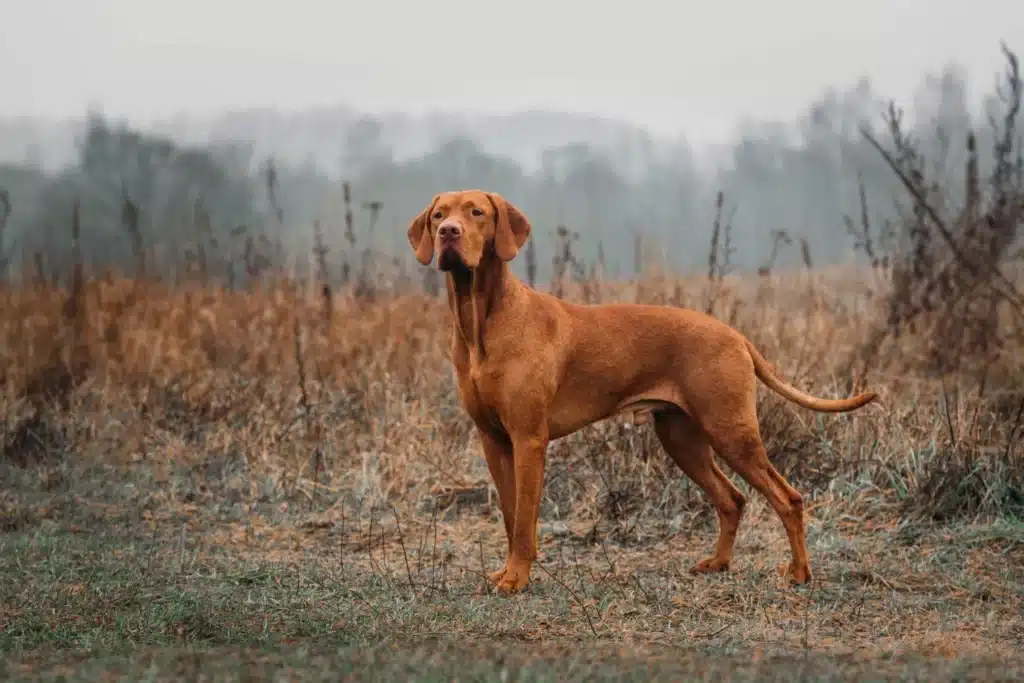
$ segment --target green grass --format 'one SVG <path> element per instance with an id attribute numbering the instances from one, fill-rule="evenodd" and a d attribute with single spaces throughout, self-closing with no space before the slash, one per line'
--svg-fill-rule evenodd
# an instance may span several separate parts
<path id="1" fill-rule="evenodd" d="M 538 682 L 573 681 L 835 681 L 839 680 L 968 681 L 1014 681 L 1024 674 L 1024 668 L 1009 668 L 1002 662 L 980 660 L 964 661 L 930 660 L 915 655 L 871 658 L 807 656 L 782 656 L 759 659 L 739 656 L 730 651 L 696 652 L 669 650 L 624 654 L 620 647 L 597 645 L 570 648 L 538 647 L 514 644 L 456 643 L 449 640 L 415 644 L 389 641 L 370 647 L 274 647 L 262 649 L 221 647 L 151 649 L 123 656 L 109 656 L 79 663 L 72 661 L 48 666 L 46 673 L 33 672 L 33 680 L 284 680 L 313 681 L 365 680 Z M 10 665 L 5 673 L 0 664 L 0 673 L 16 681 L 22 668 Z"/>
<path id="2" fill-rule="evenodd" d="M 26 468 L 1 467 L 5 487 L 0 490 L 0 639 L 4 679 L 95 680 L 218 680 L 814 680 L 1011 680 L 1024 674 L 1024 524 L 1011 519 L 978 525 L 911 527 L 820 512 L 810 525 L 809 544 L 818 578 L 810 589 L 791 589 L 773 571 L 786 557 L 781 527 L 764 505 L 751 504 L 731 573 L 693 578 L 685 570 L 711 546 L 714 526 L 704 518 L 672 528 L 653 524 L 627 544 L 574 526 L 542 535 L 542 556 L 527 594 L 510 599 L 493 594 L 480 577 L 499 563 L 504 538 L 494 512 L 472 502 L 438 513 L 431 508 L 369 510 L 343 498 L 272 495 L 238 497 L 246 477 L 229 471 L 197 477 L 194 468 L 168 472 L 148 465 L 85 464 Z"/>

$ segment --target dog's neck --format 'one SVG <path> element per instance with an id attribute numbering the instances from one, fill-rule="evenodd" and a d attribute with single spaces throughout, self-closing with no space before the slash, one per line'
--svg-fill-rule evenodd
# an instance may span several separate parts
<path id="1" fill-rule="evenodd" d="M 456 345 L 468 354 L 471 366 L 477 366 L 486 354 L 483 337 L 487 322 L 500 308 L 507 289 L 515 287 L 516 279 L 506 263 L 502 262 L 492 250 L 487 250 L 476 268 L 459 268 L 448 272 L 446 280 L 449 304 L 454 320 Z"/>

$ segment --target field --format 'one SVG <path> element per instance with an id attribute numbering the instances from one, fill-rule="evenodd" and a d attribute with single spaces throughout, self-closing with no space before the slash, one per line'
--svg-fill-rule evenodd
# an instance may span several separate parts
<path id="1" fill-rule="evenodd" d="M 316 287 L 285 282 L 247 291 L 105 278 L 70 290 L 12 285 L 0 292 L 0 389 L 5 417 L 0 475 L 0 678 L 16 680 L 733 680 L 1020 680 L 1024 675 L 1024 371 L 1024 349 L 1007 345 L 988 354 L 986 363 L 943 373 L 925 370 L 934 339 L 926 329 L 872 347 L 886 285 L 870 271 L 835 270 L 724 278 L 713 299 L 714 312 L 746 333 L 787 380 L 820 396 L 838 397 L 866 387 L 881 393 L 879 402 L 850 415 L 815 415 L 758 388 L 762 434 L 773 461 L 807 499 L 808 544 L 815 580 L 809 588 L 791 588 L 775 571 L 789 556 L 782 525 L 761 497 L 735 478 L 749 500 L 730 573 L 692 577 L 686 570 L 713 547 L 717 519 L 706 498 L 666 459 L 650 428 L 612 419 L 551 445 L 539 536 L 541 553 L 526 594 L 508 599 L 494 594 L 482 577 L 503 561 L 504 533 L 478 440 L 457 401 L 448 355 L 450 319 L 444 299 L 416 293 L 335 291 L 327 310 Z M 639 283 L 599 283 L 586 297 L 704 307 L 710 296 L 706 280 L 651 277 Z"/>

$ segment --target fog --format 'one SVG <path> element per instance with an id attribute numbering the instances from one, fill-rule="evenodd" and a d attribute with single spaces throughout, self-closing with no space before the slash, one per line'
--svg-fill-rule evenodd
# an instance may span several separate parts
<path id="1" fill-rule="evenodd" d="M 956 178 L 968 129 L 985 136 L 989 114 L 1000 111 L 995 79 L 1007 68 L 1000 42 L 1017 51 L 1024 47 L 1024 2 L 814 2 L 632 3 L 603 10 L 578 2 L 489 5 L 467 2 L 335 4 L 301 1 L 263 6 L 231 0 L 131 3 L 124 0 L 35 1 L 6 8 L 0 30 L 0 62 L 5 65 L 0 102 L 0 183 L 12 205 L 4 236 L 5 257 L 15 264 L 38 250 L 59 264 L 74 200 L 82 202 L 82 239 L 92 264 L 123 264 L 131 252 L 121 223 L 125 198 L 138 207 L 145 242 L 166 252 L 186 249 L 194 237 L 197 202 L 209 216 L 214 235 L 240 227 L 270 235 L 301 261 L 308 256 L 313 222 L 320 221 L 335 259 L 356 259 L 364 250 L 409 261 L 404 228 L 435 192 L 458 186 L 499 191 L 526 211 L 534 223 L 542 278 L 547 274 L 558 224 L 580 233 L 577 252 L 590 263 L 603 252 L 609 274 L 633 275 L 636 234 L 642 234 L 651 258 L 676 271 L 697 270 L 706 260 L 716 192 L 724 192 L 737 269 L 763 266 L 776 231 L 807 241 L 814 264 L 843 263 L 855 258 L 843 216 L 859 214 L 861 185 L 878 221 L 898 211 L 899 188 L 860 128 L 884 129 L 886 104 L 896 101 L 931 159 Z M 344 240 L 343 181 L 352 185 L 356 246 Z M 267 196 L 264 169 L 274 159 L 281 225 Z M 795 264 L 802 259 L 795 245 L 781 252 L 777 265 Z"/>

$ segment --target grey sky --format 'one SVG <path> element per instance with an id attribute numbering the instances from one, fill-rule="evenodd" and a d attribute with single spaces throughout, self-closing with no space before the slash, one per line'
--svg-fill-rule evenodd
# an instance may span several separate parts
<path id="1" fill-rule="evenodd" d="M 752 0 L 632 0 L 626 3 L 586 3 L 575 0 L 508 0 L 499 3 L 463 0 L 328 2 L 311 0 L 3 0 L 0 45 L 3 82 L 0 92 L 0 115 L 78 116 L 93 102 L 109 114 L 149 119 L 179 112 L 208 113 L 232 107 L 265 106 L 289 109 L 346 102 L 371 110 L 471 110 L 497 112 L 536 107 L 600 113 L 643 123 L 658 132 L 684 133 L 693 140 L 722 139 L 741 117 L 790 119 L 829 85 L 845 87 L 868 75 L 879 93 L 908 103 L 924 72 L 954 61 L 967 68 L 973 96 L 990 89 L 996 71 L 1002 67 L 1001 38 L 1024 56 L 1024 0 L 774 0 L 765 3 Z"/>

